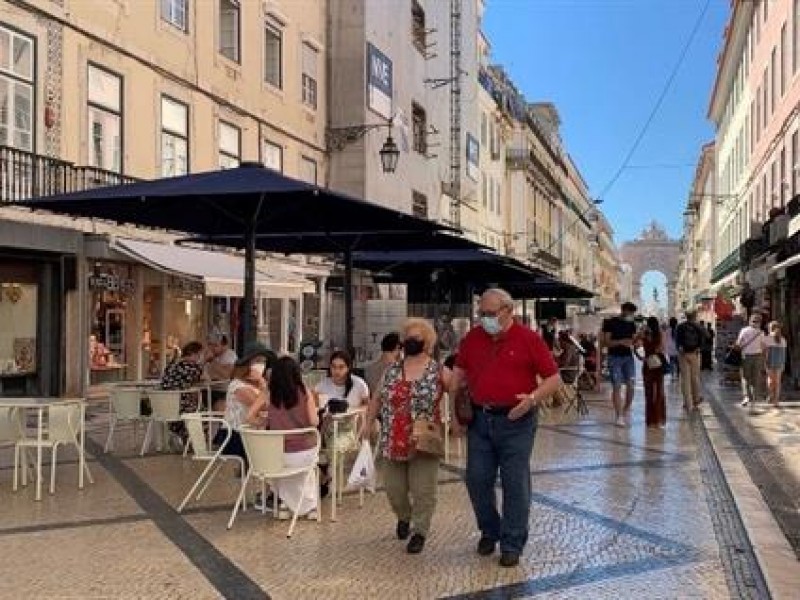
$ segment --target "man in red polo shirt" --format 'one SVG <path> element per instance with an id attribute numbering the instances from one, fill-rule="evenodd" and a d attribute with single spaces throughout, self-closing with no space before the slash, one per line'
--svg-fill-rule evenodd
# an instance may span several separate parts
<path id="1" fill-rule="evenodd" d="M 547 346 L 538 334 L 515 321 L 513 300 L 505 290 L 491 288 L 482 295 L 479 311 L 480 325 L 473 328 L 465 337 L 460 346 L 450 390 L 453 397 L 465 381 L 474 403 L 474 420 L 469 426 L 466 483 L 481 534 L 477 549 L 478 553 L 485 556 L 493 553 L 499 541 L 501 551 L 500 566 L 516 567 L 528 536 L 529 507 L 531 501 L 530 462 L 540 400 L 552 395 L 560 386 L 560 378 L 558 368 Z M 502 479 L 502 516 L 497 510 L 495 490 L 498 468 Z"/>

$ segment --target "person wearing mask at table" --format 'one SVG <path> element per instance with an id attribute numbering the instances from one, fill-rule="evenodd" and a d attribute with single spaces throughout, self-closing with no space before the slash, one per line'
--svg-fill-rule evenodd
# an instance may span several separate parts
<path id="1" fill-rule="evenodd" d="M 243 425 L 263 427 L 264 423 L 261 414 L 266 406 L 267 375 L 270 368 L 277 360 L 275 353 L 262 344 L 254 343 L 246 348 L 242 357 L 236 361 L 226 395 L 225 411 L 224 418 L 232 435 L 223 450 L 224 454 L 238 456 L 244 460 L 246 469 L 248 464 L 247 457 L 239 431 Z M 220 428 L 214 440 L 217 446 L 225 440 L 225 432 Z"/>

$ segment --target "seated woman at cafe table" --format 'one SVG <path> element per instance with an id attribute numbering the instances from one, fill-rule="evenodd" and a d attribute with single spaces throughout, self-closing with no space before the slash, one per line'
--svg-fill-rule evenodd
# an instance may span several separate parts
<path id="1" fill-rule="evenodd" d="M 268 399 L 266 409 L 266 429 L 286 431 L 318 426 L 319 420 L 315 398 L 305 386 L 298 363 L 292 357 L 281 357 L 272 366 L 268 386 Z M 277 518 L 287 518 L 291 516 L 289 509 L 297 510 L 298 515 L 312 519 L 317 517 L 317 492 L 314 485 L 306 485 L 306 474 L 302 473 L 294 476 L 277 480 L 273 487 L 282 505 Z M 288 435 L 284 442 L 284 463 L 286 467 L 303 467 L 316 459 L 315 437 L 307 434 Z M 250 414 L 254 419 L 257 408 L 251 407 Z"/>
<path id="2" fill-rule="evenodd" d="M 160 384 L 161 390 L 185 390 L 195 386 L 203 380 L 203 369 L 201 361 L 203 346 L 197 341 L 186 344 L 181 351 L 181 357 L 167 365 L 163 373 Z M 181 394 L 180 407 L 180 412 L 197 412 L 199 400 L 202 392 L 198 390 Z M 185 445 L 188 435 L 183 422 L 170 423 L 170 430 L 180 438 L 181 442 Z"/>
<path id="3" fill-rule="evenodd" d="M 331 399 L 346 401 L 348 410 L 352 410 L 367 406 L 369 399 L 369 389 L 364 379 L 352 373 L 354 363 L 349 353 L 343 350 L 337 350 L 330 355 L 328 375 L 317 384 L 314 389 L 319 406 L 321 415 L 325 414 L 320 426 L 323 436 L 323 446 L 324 452 L 320 459 L 320 467 L 323 477 L 323 482 L 321 486 L 321 494 L 324 498 L 329 493 L 328 458 L 328 450 L 333 444 L 332 436 L 333 430 L 329 403 Z M 353 430 L 349 423 L 341 423 L 337 429 L 338 433 L 336 443 L 340 446 L 355 446 L 357 442 L 356 437 L 357 432 Z"/>
<path id="4" fill-rule="evenodd" d="M 246 348 L 242 357 L 236 361 L 226 396 L 224 420 L 231 431 L 231 436 L 223 450 L 224 454 L 239 456 L 244 460 L 245 468 L 249 465 L 239 430 L 244 425 L 263 427 L 264 420 L 262 415 L 266 406 L 266 396 L 268 371 L 277 359 L 275 353 L 259 343 L 254 343 Z M 213 441 L 218 446 L 224 442 L 227 431 L 221 427 Z"/>

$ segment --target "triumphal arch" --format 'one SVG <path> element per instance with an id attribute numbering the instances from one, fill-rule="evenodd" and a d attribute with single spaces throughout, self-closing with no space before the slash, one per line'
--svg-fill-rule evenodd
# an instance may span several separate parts
<path id="1" fill-rule="evenodd" d="M 653 220 L 635 240 L 623 243 L 621 250 L 621 261 L 630 265 L 632 269 L 632 290 L 634 302 L 641 300 L 641 278 L 647 271 L 659 271 L 667 278 L 667 315 L 674 315 L 676 310 L 676 290 L 677 274 L 680 252 L 680 241 L 669 239 L 663 227 Z"/>

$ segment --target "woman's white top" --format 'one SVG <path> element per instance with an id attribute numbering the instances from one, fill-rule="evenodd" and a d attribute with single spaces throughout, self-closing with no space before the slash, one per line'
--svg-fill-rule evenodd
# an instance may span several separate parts
<path id="1" fill-rule="evenodd" d="M 243 388 L 250 388 L 259 391 L 253 385 L 238 379 L 232 379 L 229 385 L 226 395 L 225 419 L 231 428 L 231 429 L 236 430 L 240 429 L 242 425 L 246 423 L 247 415 L 249 411 L 249 407 L 241 403 L 236 396 L 237 391 Z"/>
<path id="2" fill-rule="evenodd" d="M 320 401 L 321 409 L 325 405 L 330 398 L 346 399 L 350 408 L 354 409 L 364 405 L 365 399 L 369 399 L 369 389 L 364 379 L 356 375 L 352 375 L 353 385 L 349 394 L 345 397 L 345 385 L 336 385 L 330 377 L 326 377 L 320 381 L 314 389 L 322 397 Z"/>

